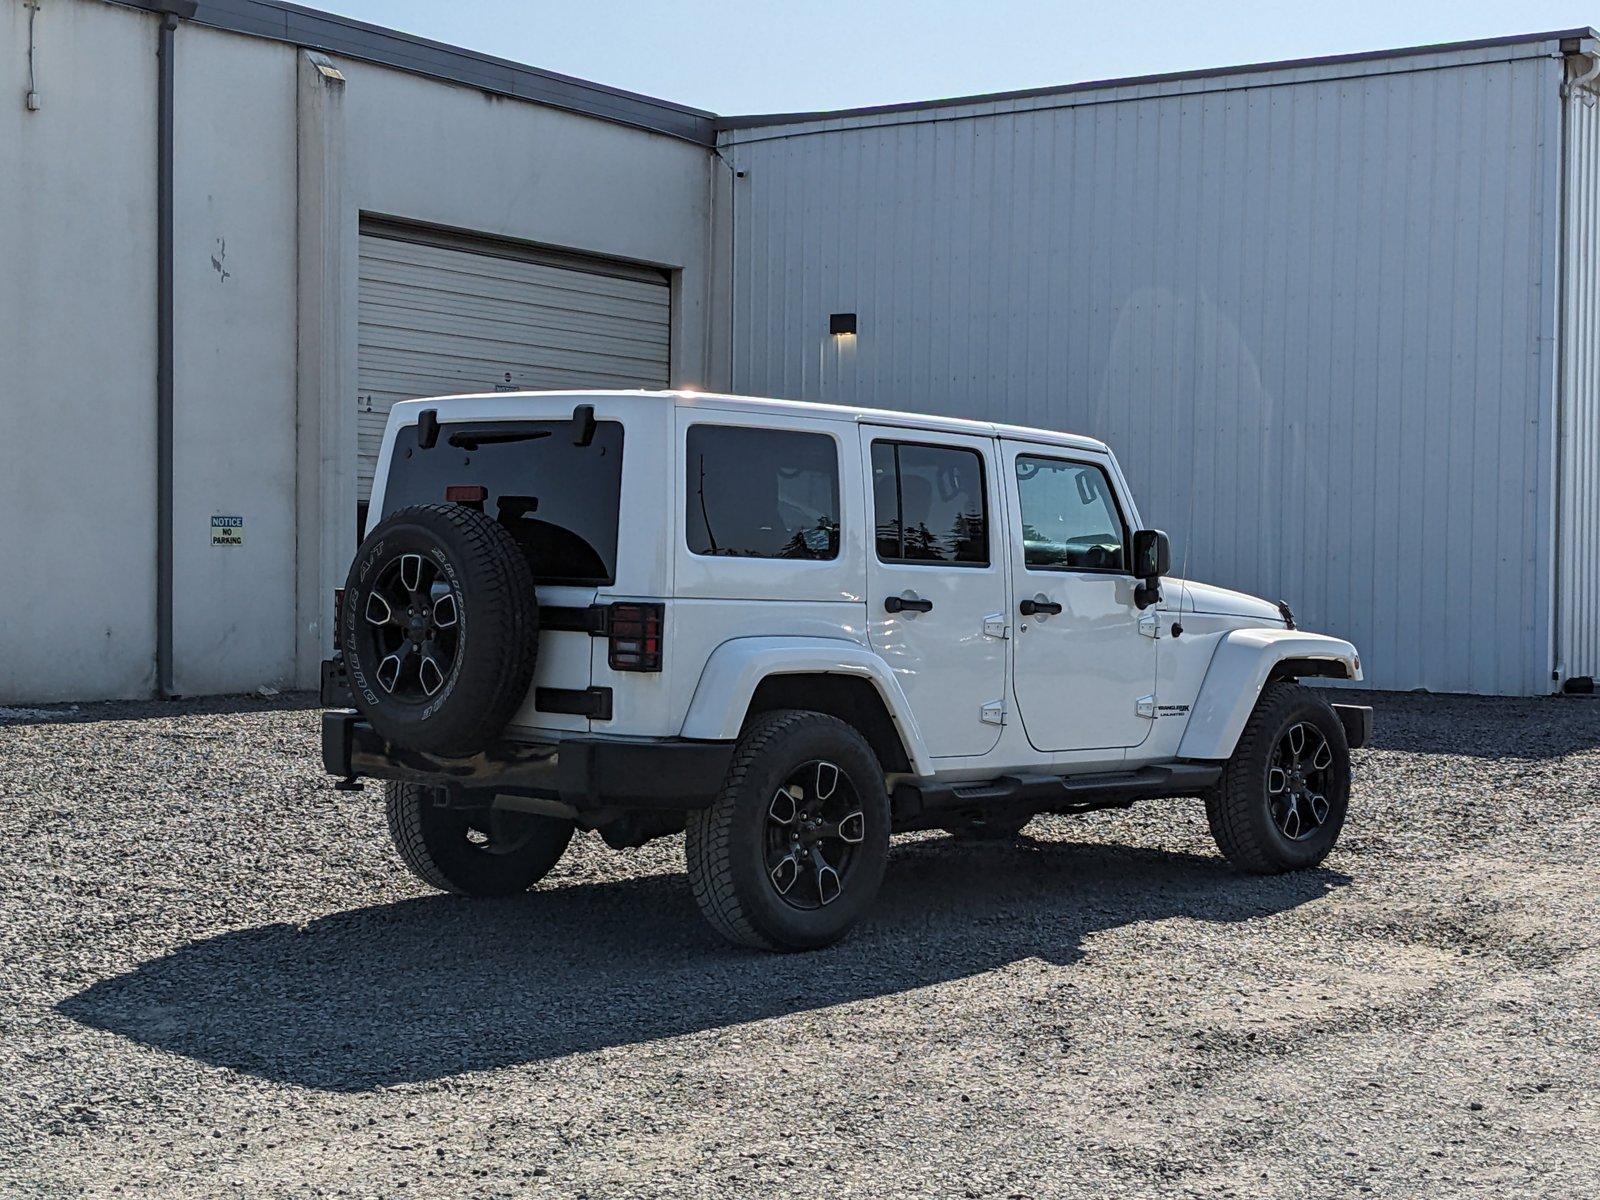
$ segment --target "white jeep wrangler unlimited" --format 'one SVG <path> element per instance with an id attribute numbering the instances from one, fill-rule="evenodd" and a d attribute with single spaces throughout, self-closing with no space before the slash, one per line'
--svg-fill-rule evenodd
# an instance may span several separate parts
<path id="1" fill-rule="evenodd" d="M 794 402 L 687 393 L 588 392 L 473 395 L 395 404 L 377 467 L 366 535 L 337 602 L 337 655 L 323 666 L 323 762 L 346 788 L 364 776 L 385 779 L 389 825 L 402 860 L 428 884 L 457 893 L 495 896 L 525 890 L 556 864 L 576 829 L 594 830 L 618 849 L 684 830 L 691 887 L 707 920 L 733 943 L 796 951 L 830 944 L 860 919 L 881 884 L 892 832 L 938 826 L 960 836 L 1012 836 L 1036 813 L 1074 813 L 1152 798 L 1203 796 L 1218 847 L 1243 871 L 1276 872 L 1316 865 L 1331 849 L 1347 812 L 1351 748 L 1370 736 L 1370 708 L 1332 704 L 1301 677 L 1362 678 L 1356 649 L 1345 640 L 1297 631 L 1287 606 L 1168 577 L 1167 536 L 1144 528 L 1117 462 L 1104 444 L 1086 437 L 964 420 Z"/>

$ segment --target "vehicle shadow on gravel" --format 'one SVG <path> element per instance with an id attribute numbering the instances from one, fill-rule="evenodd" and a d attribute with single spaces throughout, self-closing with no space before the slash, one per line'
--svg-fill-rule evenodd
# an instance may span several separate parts
<path id="1" fill-rule="evenodd" d="M 1292 909 L 1349 882 L 1328 869 L 1264 879 L 1240 877 L 1217 858 L 1026 838 L 1007 845 L 972 846 L 937 838 L 897 847 L 875 912 L 844 944 L 797 957 L 742 952 L 725 946 L 702 924 L 681 874 L 551 888 L 506 901 L 418 898 L 333 914 L 302 926 L 272 924 L 202 939 L 60 1002 L 59 1011 L 81 1023 L 221 1067 L 320 1090 L 358 1091 L 547 1059 L 903 993 L 1032 957 L 1067 966 L 1082 958 L 1085 935 L 1110 928 L 1177 917 L 1240 923 Z"/>

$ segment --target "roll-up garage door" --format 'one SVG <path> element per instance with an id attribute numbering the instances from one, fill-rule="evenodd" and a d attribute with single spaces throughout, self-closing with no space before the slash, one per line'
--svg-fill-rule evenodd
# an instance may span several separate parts
<path id="1" fill-rule="evenodd" d="M 358 376 L 358 498 L 366 503 L 390 405 L 401 399 L 469 392 L 579 388 L 665 388 L 669 377 L 670 289 L 665 271 L 450 235 L 422 232 L 363 220 L 360 238 Z"/>

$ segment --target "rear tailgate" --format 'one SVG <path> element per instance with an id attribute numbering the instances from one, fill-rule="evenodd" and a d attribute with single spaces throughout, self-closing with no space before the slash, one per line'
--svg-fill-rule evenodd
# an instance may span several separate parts
<path id="1" fill-rule="evenodd" d="M 637 406 L 642 398 L 579 394 L 568 396 L 455 397 L 396 406 L 387 448 L 388 468 L 369 523 L 409 505 L 447 501 L 446 488 L 496 519 L 521 545 L 533 571 L 542 620 L 534 685 L 509 725 L 532 729 L 588 732 L 596 697 L 592 691 L 592 635 L 581 626 L 592 605 L 617 581 L 624 425 L 620 412 L 607 412 L 621 398 L 623 410 Z M 438 417 L 438 434 L 432 447 L 419 444 L 418 417 L 431 407 Z M 584 404 L 596 410 L 592 423 L 572 414 Z"/>

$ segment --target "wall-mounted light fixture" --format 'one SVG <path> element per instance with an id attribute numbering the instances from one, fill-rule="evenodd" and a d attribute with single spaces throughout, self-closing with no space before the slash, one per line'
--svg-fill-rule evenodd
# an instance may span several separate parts
<path id="1" fill-rule="evenodd" d="M 832 313 L 829 318 L 829 334 L 836 337 L 853 336 L 857 335 L 857 314 L 853 312 L 847 313 Z"/>

